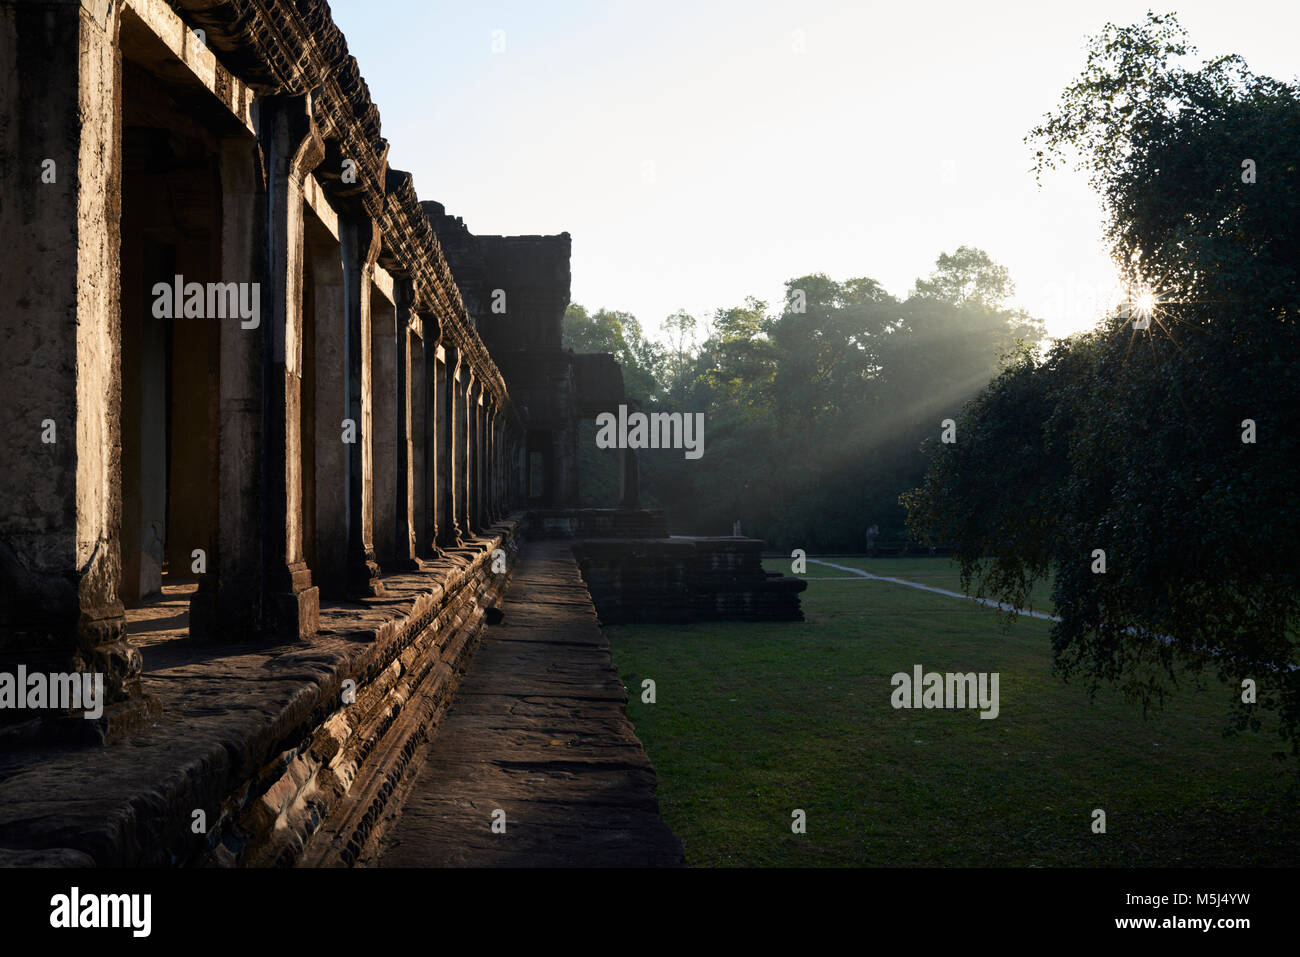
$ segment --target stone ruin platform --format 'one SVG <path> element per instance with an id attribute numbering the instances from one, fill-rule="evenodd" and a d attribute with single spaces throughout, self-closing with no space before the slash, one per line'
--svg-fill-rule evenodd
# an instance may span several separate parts
<path id="1" fill-rule="evenodd" d="M 566 508 L 530 508 L 527 513 L 525 531 L 530 540 L 549 538 L 574 539 L 578 540 L 592 538 L 654 539 L 668 537 L 666 518 L 662 510 L 635 508 L 570 507 Z"/>
<path id="2" fill-rule="evenodd" d="M 454 703 L 436 735 L 414 761 L 422 768 L 400 810 L 372 855 L 359 863 L 387 867 L 443 866 L 584 867 L 680 866 L 684 859 L 681 845 L 660 816 L 654 770 L 625 711 L 627 695 L 568 546 L 558 541 L 527 542 L 502 607 L 502 621 L 489 626 Z M 492 830 L 494 812 L 501 826 Z"/>
<path id="3" fill-rule="evenodd" d="M 659 538 L 589 538 L 574 542 L 573 551 L 603 624 L 648 622 L 679 623 L 716 620 L 777 621 L 804 621 L 799 595 L 808 586 L 804 580 L 765 572 L 762 566 L 763 539 L 740 537 L 697 537 L 675 536 Z"/>
<path id="4" fill-rule="evenodd" d="M 684 623 L 713 620 L 804 621 L 799 595 L 808 586 L 804 580 L 764 571 L 762 564 L 763 540 L 740 536 L 670 536 L 663 510 L 627 507 L 609 508 L 529 508 L 524 523 L 530 539 L 571 539 L 573 553 L 602 623 Z"/>
<path id="5" fill-rule="evenodd" d="M 183 638 L 151 645 L 142 682 L 161 707 L 147 724 L 103 746 L 41 745 L 0 750 L 0 866 L 282 866 L 309 861 L 318 865 L 350 865 L 376 836 L 372 830 L 401 782 L 415 769 L 410 758 L 438 726 L 460 683 L 489 614 L 508 589 L 518 547 L 516 521 L 506 520 L 418 571 L 383 576 L 386 597 L 322 604 L 320 632 L 310 640 L 279 645 L 198 642 Z M 493 553 L 499 550 L 507 556 L 507 571 L 493 571 Z"/>

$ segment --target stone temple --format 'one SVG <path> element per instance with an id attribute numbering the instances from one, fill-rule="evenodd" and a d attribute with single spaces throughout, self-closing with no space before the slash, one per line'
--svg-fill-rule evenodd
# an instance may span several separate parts
<path id="1" fill-rule="evenodd" d="M 602 621 L 799 617 L 798 583 L 762 573 L 759 540 L 670 538 L 661 513 L 640 507 L 636 453 L 623 453 L 621 500 L 604 509 L 579 508 L 578 424 L 627 400 L 616 360 L 564 350 L 559 332 L 570 289 L 570 236 L 477 236 L 438 203 L 419 200 L 410 174 L 390 167 L 378 109 L 323 0 L 0 0 L 0 260 L 4 474 L 0 498 L 0 673 L 102 674 L 106 707 L 96 720 L 50 705 L 37 712 L 0 701 L 0 862 L 140 865 L 350 863 L 365 855 L 418 753 L 449 708 L 477 646 L 511 591 L 526 540 L 567 539 L 555 562 L 578 562 Z M 97 782 L 92 796 L 54 785 L 74 772 Z"/>

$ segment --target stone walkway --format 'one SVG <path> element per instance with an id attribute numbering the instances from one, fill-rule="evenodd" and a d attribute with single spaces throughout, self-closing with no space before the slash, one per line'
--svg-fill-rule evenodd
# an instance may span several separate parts
<path id="1" fill-rule="evenodd" d="M 659 814 L 654 770 L 625 713 L 626 696 L 589 596 L 567 543 L 526 543 L 503 605 L 503 621 L 488 628 L 448 713 L 425 751 L 423 763 L 398 818 L 386 826 L 371 867 L 447 866 L 673 866 L 682 863 L 682 848 Z M 493 820 L 503 811 L 505 833 L 493 832 Z"/>

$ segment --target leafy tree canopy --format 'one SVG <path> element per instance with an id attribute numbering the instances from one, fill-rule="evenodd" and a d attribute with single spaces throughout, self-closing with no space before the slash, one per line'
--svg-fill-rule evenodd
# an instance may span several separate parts
<path id="1" fill-rule="evenodd" d="M 715 310 L 706 330 L 689 314 L 678 312 L 666 320 L 667 349 L 644 343 L 638 322 L 629 314 L 603 310 L 593 315 L 574 305 L 566 317 L 566 341 L 576 349 L 613 352 L 623 363 L 629 393 L 651 409 L 706 413 L 706 455 L 691 463 L 672 451 L 641 454 L 642 493 L 666 508 L 671 527 L 680 533 L 725 533 L 738 518 L 745 530 L 783 548 L 862 550 L 867 528 L 877 524 L 886 540 L 906 535 L 899 493 L 918 484 L 926 467 L 919 445 L 999 372 L 1000 357 L 1016 353 L 1019 341 L 1035 346 L 1042 338 L 1042 322 L 992 304 L 1011 285 L 1004 269 L 979 250 L 963 247 L 940 258 L 939 269 L 973 269 L 979 293 L 944 298 L 915 296 L 901 302 L 867 276 L 838 281 L 818 272 L 789 280 L 779 313 L 752 296 L 741 305 Z M 618 488 L 613 474 L 587 482 L 593 488 Z M 591 468 L 612 469 L 614 465 L 593 459 Z"/>
<path id="2" fill-rule="evenodd" d="M 1147 331 L 1122 316 L 1107 317 L 1091 332 L 1059 343 L 1041 360 L 1026 350 L 960 416 L 956 444 L 938 446 L 922 487 L 906 497 L 910 527 L 919 536 L 957 541 L 964 575 L 982 593 L 1021 607 L 1033 581 L 1053 571 L 1053 600 L 1062 619 L 1052 632 L 1056 662 L 1061 674 L 1085 673 L 1093 683 L 1116 681 L 1146 705 L 1158 702 L 1182 665 L 1215 670 L 1236 690 L 1246 678 L 1259 685 L 1259 705 L 1238 701 L 1238 725 L 1258 728 L 1269 711 L 1300 755 L 1300 671 L 1295 670 L 1300 588 L 1300 515 L 1293 490 L 1300 452 L 1294 425 L 1300 398 L 1300 337 L 1296 317 L 1300 195 L 1300 89 L 1250 73 L 1238 57 L 1218 57 L 1191 68 L 1182 60 L 1193 51 L 1175 17 L 1149 15 L 1143 24 L 1107 27 L 1090 44 L 1085 71 L 1029 139 L 1038 143 L 1040 172 L 1071 159 L 1090 171 L 1109 211 L 1109 237 L 1116 260 L 1134 286 L 1157 294 Z"/>
<path id="3" fill-rule="evenodd" d="M 993 308 L 999 307 L 1014 294 L 1014 285 L 1006 268 L 994 262 L 985 251 L 962 245 L 953 253 L 939 255 L 936 269 L 928 279 L 916 280 L 914 297 L 934 299 L 954 305 L 974 303 Z"/>

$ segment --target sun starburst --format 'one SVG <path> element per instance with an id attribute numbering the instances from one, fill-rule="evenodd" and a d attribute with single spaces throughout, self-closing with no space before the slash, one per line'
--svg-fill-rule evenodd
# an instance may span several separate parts
<path id="1" fill-rule="evenodd" d="M 1160 301 L 1159 295 L 1149 289 L 1138 294 L 1133 300 L 1133 311 L 1137 317 L 1148 319 L 1153 316 Z"/>

